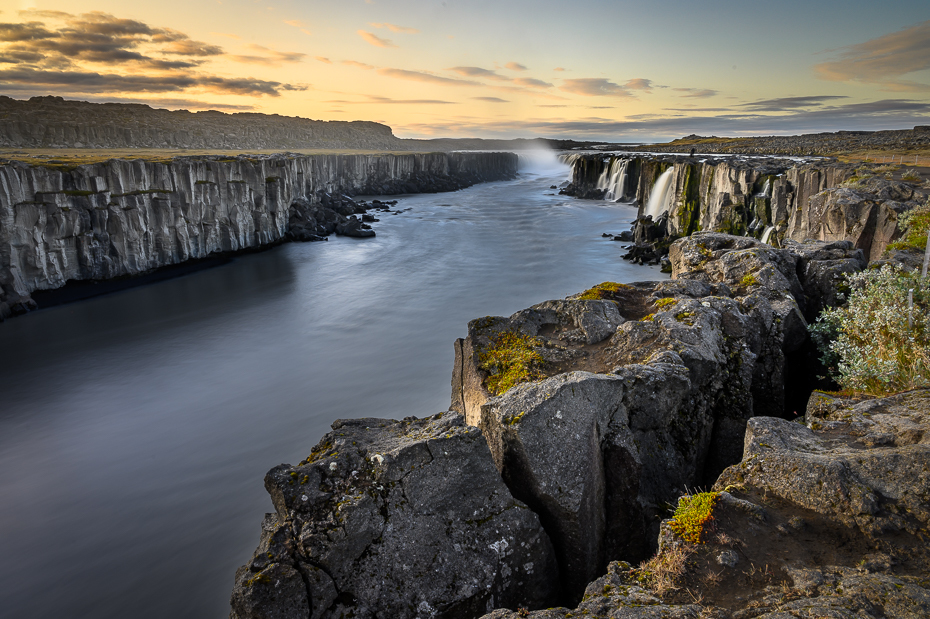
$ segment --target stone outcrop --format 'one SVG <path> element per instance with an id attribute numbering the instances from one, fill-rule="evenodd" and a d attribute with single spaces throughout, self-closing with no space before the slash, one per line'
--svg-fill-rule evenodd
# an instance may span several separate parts
<path id="1" fill-rule="evenodd" d="M 411 618 L 471 618 L 501 606 L 538 608 L 552 605 L 559 597 L 558 571 L 549 539 L 535 514 L 511 495 L 496 471 L 485 441 L 478 429 L 466 426 L 461 416 L 450 412 L 423 419 L 408 418 L 403 421 L 370 419 L 338 420 L 308 458 L 295 466 L 281 465 L 269 471 L 264 482 L 277 511 L 265 518 L 260 545 L 250 562 L 238 570 L 231 603 L 233 619 L 374 617 Z"/>
<path id="2" fill-rule="evenodd" d="M 115 160 L 72 168 L 53 164 L 42 166 L 12 162 L 0 165 L 0 317 L 32 308 L 31 292 L 57 288 L 72 280 L 104 280 L 137 275 L 155 269 L 213 255 L 258 248 L 290 239 L 306 240 L 335 232 L 355 236 L 371 236 L 362 221 L 351 219 L 359 206 L 344 195 L 428 192 L 457 189 L 482 181 L 510 178 L 516 173 L 517 156 L 510 153 L 433 153 L 429 154 L 305 155 L 181 157 L 165 161 Z"/>
<path id="3" fill-rule="evenodd" d="M 896 223 L 899 215 L 922 204 L 927 197 L 913 185 L 908 183 L 890 181 L 877 177 L 873 177 L 852 188 L 845 187 L 828 189 L 817 194 L 811 198 L 808 208 L 793 212 L 786 235 L 793 240 L 814 239 L 825 241 L 849 240 L 858 249 L 862 250 L 866 258 L 870 261 L 879 259 L 889 245 L 901 235 Z"/>
<path id="4" fill-rule="evenodd" d="M 550 619 L 576 617 L 643 619 L 657 617 L 765 618 L 828 617 L 875 619 L 887 617 L 924 617 L 930 615 L 930 554 L 925 537 L 930 518 L 930 390 L 920 390 L 883 398 L 841 398 L 815 392 L 801 423 L 760 416 L 749 420 L 742 462 L 727 469 L 716 482 L 711 518 L 703 528 L 701 543 L 687 542 L 667 522 L 663 523 L 658 557 L 636 569 L 621 561 L 610 564 L 606 575 L 591 583 L 577 609 L 558 608 L 527 613 L 496 609 L 484 619 Z"/>

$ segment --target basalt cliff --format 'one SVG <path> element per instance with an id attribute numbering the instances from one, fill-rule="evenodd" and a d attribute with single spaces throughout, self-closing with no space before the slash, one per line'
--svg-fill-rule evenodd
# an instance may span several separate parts
<path id="1" fill-rule="evenodd" d="M 137 276 L 170 265 L 264 247 L 287 240 L 318 240 L 333 232 L 355 236 L 373 236 L 370 226 L 359 218 L 370 205 L 356 203 L 348 196 L 450 191 L 479 182 L 512 178 L 517 171 L 517 156 L 510 153 L 414 153 L 408 154 L 238 156 L 179 157 L 163 161 L 115 160 L 73 167 L 55 164 L 33 165 L 12 161 L 0 164 L 0 319 L 35 308 L 31 293 L 59 288 L 69 282 L 104 281 Z"/>
<path id="2" fill-rule="evenodd" d="M 506 317 L 484 317 L 470 322 L 468 337 L 457 342 L 451 409 L 426 418 L 341 420 L 300 463 L 272 468 L 264 480 L 276 511 L 265 516 L 259 549 L 237 573 L 231 602 L 233 619 L 360 617 L 514 619 L 518 617 L 686 618 L 921 617 L 930 612 L 930 562 L 926 541 L 930 484 L 930 402 L 925 390 L 888 398 L 845 399 L 814 392 L 797 379 L 812 300 L 835 296 L 840 280 L 806 277 L 810 273 L 861 270 L 868 260 L 850 241 L 790 243 L 779 249 L 750 238 L 702 231 L 672 244 L 673 280 L 600 286 L 567 298 L 544 302 Z M 700 487 L 708 487 L 705 538 L 667 518 L 668 508 Z M 511 384 L 499 381 L 513 362 L 529 362 L 530 374 Z"/>

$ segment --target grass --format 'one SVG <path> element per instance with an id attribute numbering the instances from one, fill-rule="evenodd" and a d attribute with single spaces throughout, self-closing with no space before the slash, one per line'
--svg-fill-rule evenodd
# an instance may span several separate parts
<path id="1" fill-rule="evenodd" d="M 536 349 L 540 342 L 535 338 L 516 331 L 504 331 L 492 337 L 490 345 L 479 354 L 479 368 L 489 373 L 486 383 L 487 390 L 496 395 L 501 395 L 520 383 L 536 380 L 542 377 L 539 369 L 544 360 Z"/>
<path id="2" fill-rule="evenodd" d="M 906 250 L 911 249 L 921 251 L 926 250 L 927 239 L 930 228 L 930 199 L 925 204 L 903 214 L 898 221 L 898 227 L 904 231 L 900 239 L 889 245 L 889 249 L 898 250 Z"/>

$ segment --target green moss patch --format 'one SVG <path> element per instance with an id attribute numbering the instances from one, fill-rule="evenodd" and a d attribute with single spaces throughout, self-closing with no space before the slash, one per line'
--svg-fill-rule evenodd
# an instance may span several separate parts
<path id="1" fill-rule="evenodd" d="M 501 395 L 518 384 L 542 378 L 540 367 L 544 360 L 536 349 L 540 342 L 535 338 L 516 331 L 504 331 L 492 337 L 491 342 L 479 355 L 479 368 L 489 373 L 486 383 L 487 388 L 493 395 Z"/>

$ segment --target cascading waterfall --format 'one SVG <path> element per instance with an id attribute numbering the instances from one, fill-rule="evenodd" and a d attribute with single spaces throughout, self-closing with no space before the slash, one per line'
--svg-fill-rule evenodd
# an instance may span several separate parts
<path id="1" fill-rule="evenodd" d="M 762 243 L 768 244 L 770 238 L 772 234 L 775 230 L 775 226 L 769 226 L 765 228 L 765 229 L 762 235 L 761 240 Z"/>
<path id="2" fill-rule="evenodd" d="M 669 207 L 668 202 L 672 179 L 675 167 L 671 167 L 659 176 L 652 190 L 645 210 L 643 216 L 650 215 L 654 221 L 667 211 Z"/>
<path id="3" fill-rule="evenodd" d="M 616 158 L 611 160 L 610 166 L 605 166 L 604 170 L 598 180 L 597 189 L 604 190 L 605 194 L 604 199 L 609 200 L 619 200 L 623 198 L 627 175 L 627 169 L 629 164 L 629 160 Z"/>

